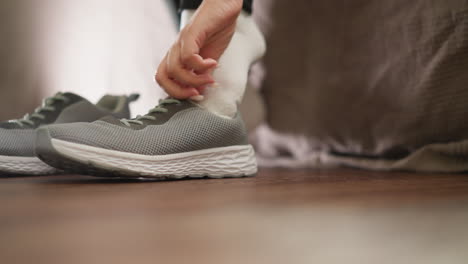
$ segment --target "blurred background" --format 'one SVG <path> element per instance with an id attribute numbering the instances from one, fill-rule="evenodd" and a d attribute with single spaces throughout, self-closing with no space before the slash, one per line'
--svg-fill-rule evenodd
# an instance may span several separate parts
<path id="1" fill-rule="evenodd" d="M 0 263 L 153 263 L 157 260 L 163 263 L 463 263 L 468 263 L 468 199 L 468 178 L 463 174 L 388 173 L 354 170 L 322 170 L 318 167 L 340 164 L 327 155 L 329 163 L 324 165 L 323 153 L 380 160 L 401 160 L 425 145 L 465 140 L 468 129 L 468 88 L 468 1 L 464 0 L 316 0 L 255 0 L 254 17 L 267 38 L 268 52 L 263 61 L 253 67 L 248 91 L 242 108 L 259 155 L 258 161 L 263 167 L 316 168 L 312 170 L 262 169 L 255 179 L 141 182 L 94 178 L 76 175 L 0 179 Z M 0 0 L 0 120 L 19 118 L 39 105 L 42 99 L 59 91 L 72 91 L 95 102 L 103 93 L 125 94 L 137 92 L 143 95 L 133 107 L 133 114 L 143 114 L 165 95 L 153 80 L 156 67 L 176 37 L 177 31 L 172 9 L 162 0 Z M 445 161 L 455 159 L 465 167 L 467 154 L 461 148 L 446 155 L 438 148 L 434 153 Z M 406 170 L 420 170 L 421 163 L 406 163 Z M 402 169 L 388 166 L 383 169 Z"/>
<path id="2" fill-rule="evenodd" d="M 263 61 L 253 67 L 250 84 L 242 109 L 258 151 L 260 163 L 265 166 L 304 167 L 331 166 L 344 163 L 367 168 L 423 170 L 422 164 L 414 164 L 405 159 L 418 150 L 433 143 L 446 143 L 465 140 L 468 129 L 468 122 L 463 122 L 468 114 L 468 90 L 466 86 L 468 79 L 467 1 L 405 0 L 379 1 L 372 0 L 338 1 L 319 1 L 297 0 L 293 1 L 255 0 L 254 5 L 254 17 L 267 38 L 268 51 Z M 173 11 L 165 0 L 40 0 L 2 0 L 0 7 L 0 120 L 6 120 L 20 117 L 34 109 L 44 97 L 52 95 L 58 91 L 73 91 L 95 101 L 104 93 L 118 94 L 136 92 L 143 95 L 138 103 L 133 105 L 133 114 L 144 114 L 164 95 L 154 81 L 155 69 L 178 33 Z M 375 159 L 405 160 L 401 163 L 385 166 L 370 164 Z M 342 160 L 343 156 L 359 157 L 372 160 Z"/>
<path id="3" fill-rule="evenodd" d="M 104 93 L 123 94 L 138 92 L 143 95 L 140 103 L 134 106 L 134 112 L 143 113 L 155 105 L 162 93 L 155 83 L 153 75 L 158 64 L 175 38 L 177 29 L 172 18 L 171 11 L 164 1 L 140 0 L 136 1 L 86 0 L 81 1 L 53 0 L 36 1 L 28 0 L 8 0 L 0 2 L 1 21 L 0 32 L 2 39 L 0 46 L 1 67 L 0 80 L 0 99 L 1 103 L 0 116 L 2 120 L 17 118 L 32 110 L 40 104 L 42 99 L 59 91 L 69 91 L 77 93 L 93 101 L 98 100 Z"/>
<path id="4" fill-rule="evenodd" d="M 79 94 L 92 101 L 97 101 L 104 93 L 117 94 L 128 94 L 135 92 L 142 94 L 138 103 L 131 106 L 133 115 L 143 114 L 156 105 L 165 94 L 154 81 L 154 76 L 159 63 L 175 40 L 178 29 L 178 19 L 172 1 L 162 0 L 98 0 L 71 1 L 67 0 L 45 0 L 40 2 L 29 0 L 8 0 L 0 2 L 0 33 L 3 41 L 0 45 L 0 120 L 8 120 L 21 117 L 38 106 L 43 98 L 50 96 L 59 91 L 69 91 Z M 248 111 L 253 110 L 255 114 L 246 115 L 249 126 L 253 128 L 261 122 L 263 111 L 259 96 L 253 89 L 249 89 L 246 101 Z M 261 84 L 261 74 L 252 74 L 252 83 L 257 89 Z"/>

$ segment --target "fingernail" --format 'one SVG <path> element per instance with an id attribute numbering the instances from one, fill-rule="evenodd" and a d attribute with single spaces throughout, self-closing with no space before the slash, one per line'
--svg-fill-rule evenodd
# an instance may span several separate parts
<path id="1" fill-rule="evenodd" d="M 219 83 L 215 82 L 210 86 L 213 88 L 217 88 L 221 85 Z"/>
<path id="2" fill-rule="evenodd" d="M 192 92 L 192 96 L 196 96 L 200 95 L 199 91 L 195 88 L 190 88 L 191 92 Z"/>
<path id="3" fill-rule="evenodd" d="M 203 100 L 204 98 L 204 96 L 202 95 L 196 95 L 198 96 L 193 96 L 189 98 L 194 101 L 198 101 L 198 102 Z"/>
<path id="4" fill-rule="evenodd" d="M 207 59 L 208 62 L 217 64 L 219 62 L 213 59 Z"/>

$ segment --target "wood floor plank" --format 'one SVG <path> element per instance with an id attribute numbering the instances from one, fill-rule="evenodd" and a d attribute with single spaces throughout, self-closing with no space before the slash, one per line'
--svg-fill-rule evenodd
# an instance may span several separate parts
<path id="1" fill-rule="evenodd" d="M 370 172 L 350 169 L 330 170 L 295 170 L 264 169 L 254 178 L 231 179 L 163 181 L 140 181 L 98 178 L 74 175 L 39 177 L 0 177 L 0 263 L 227 263 L 394 263 L 398 260 L 412 260 L 404 263 L 466 263 L 468 242 L 468 174 L 426 174 Z"/>

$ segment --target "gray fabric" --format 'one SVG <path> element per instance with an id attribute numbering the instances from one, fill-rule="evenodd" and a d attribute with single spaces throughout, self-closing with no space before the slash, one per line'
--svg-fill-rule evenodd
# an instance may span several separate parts
<path id="1" fill-rule="evenodd" d="M 0 156 L 15 156 L 30 157 L 34 156 L 34 148 L 35 134 L 35 130 L 31 129 L 0 129 Z"/>
<path id="2" fill-rule="evenodd" d="M 148 155 L 161 155 L 179 153 L 204 149 L 247 144 L 247 136 L 245 127 L 240 115 L 233 119 L 228 119 L 222 118 L 200 108 L 199 107 L 186 109 L 177 113 L 169 120 L 163 124 L 157 125 L 148 125 L 144 129 L 138 130 L 109 123 L 101 120 L 91 123 L 81 123 L 58 125 L 53 125 L 48 128 L 53 138 L 86 145 L 113 150 Z"/>
<path id="3" fill-rule="evenodd" d="M 429 144 L 413 152 L 405 158 L 392 160 L 390 159 L 371 159 L 363 157 L 350 157 L 328 154 L 325 160 L 324 164 L 335 165 L 342 165 L 365 169 L 388 171 L 392 170 L 413 171 L 436 172 L 452 173 L 455 172 L 468 172 L 468 140 L 461 141 L 443 144 Z"/>
<path id="4" fill-rule="evenodd" d="M 269 20 L 262 27 L 267 29 L 268 53 L 265 59 L 267 75 L 263 91 L 266 99 L 268 123 L 276 131 L 289 135 L 306 136 L 311 150 L 330 153 L 353 160 L 363 159 L 369 162 L 378 160 L 394 162 L 405 159 L 433 144 L 448 144 L 468 139 L 468 0 L 417 0 L 411 1 L 403 0 L 381 1 L 377 0 L 329 1 L 296 1 L 293 5 L 286 1 L 267 1 L 261 2 L 271 8 L 262 9 L 268 12 Z M 462 151 L 452 157 L 458 160 L 468 157 L 468 151 Z M 423 169 L 425 165 L 421 163 L 419 169 Z M 412 166 L 412 170 L 418 170 L 417 166 Z M 262 8 L 255 8 L 260 12 Z"/>

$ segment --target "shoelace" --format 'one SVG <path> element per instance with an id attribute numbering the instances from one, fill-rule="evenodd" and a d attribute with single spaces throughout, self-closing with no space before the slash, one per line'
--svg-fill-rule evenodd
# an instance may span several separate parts
<path id="1" fill-rule="evenodd" d="M 134 119 L 121 119 L 120 122 L 125 125 L 130 127 L 132 125 L 130 124 L 144 125 L 143 120 L 147 120 L 154 121 L 156 120 L 156 117 L 155 117 L 150 114 L 159 113 L 167 113 L 168 109 L 164 108 L 165 105 L 174 104 L 179 104 L 182 102 L 176 99 L 168 98 L 169 99 L 164 99 L 159 101 L 159 105 L 149 111 L 147 115 L 142 116 L 138 116 Z"/>
<path id="2" fill-rule="evenodd" d="M 69 99 L 62 94 L 64 93 L 57 93 L 57 94 L 51 97 L 45 99 L 40 107 L 36 108 L 32 114 L 26 114 L 23 118 L 9 121 L 10 122 L 18 124 L 20 127 L 24 127 L 25 123 L 31 126 L 33 126 L 36 124 L 31 120 L 34 118 L 41 120 L 43 120 L 47 117 L 41 112 L 52 112 L 56 110 L 57 109 L 51 105 L 55 102 L 58 101 L 68 102 Z"/>

